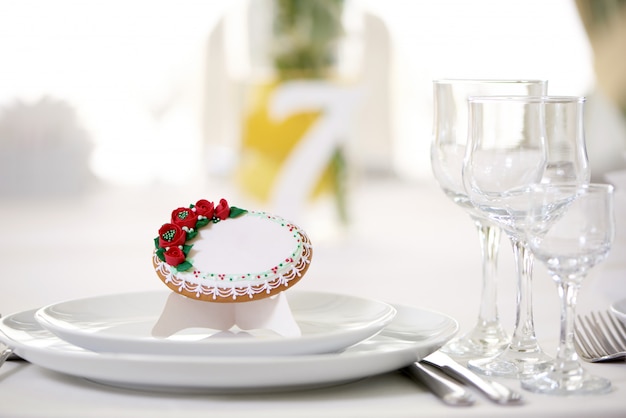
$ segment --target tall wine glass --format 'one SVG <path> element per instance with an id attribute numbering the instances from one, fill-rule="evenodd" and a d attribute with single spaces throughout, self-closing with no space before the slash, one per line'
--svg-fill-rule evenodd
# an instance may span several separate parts
<path id="1" fill-rule="evenodd" d="M 582 186 L 556 185 L 544 185 L 534 188 L 531 194 L 527 235 L 530 248 L 536 258 L 545 264 L 549 273 L 556 282 L 561 303 L 560 322 L 561 326 L 559 343 L 556 358 L 549 371 L 522 382 L 522 388 L 535 392 L 559 395 L 604 393 L 610 390 L 611 384 L 609 380 L 590 375 L 584 370 L 579 360 L 573 344 L 575 309 L 578 290 L 590 269 L 605 259 L 609 253 L 615 232 L 613 206 L 613 186 L 605 184 L 591 184 Z"/>
<path id="2" fill-rule="evenodd" d="M 500 228 L 473 207 L 465 191 L 461 176 L 462 166 L 467 140 L 468 111 L 467 100 L 470 95 L 544 95 L 547 89 L 547 82 L 542 80 L 455 80 L 437 80 L 433 82 L 434 115 L 431 151 L 431 162 L 434 175 L 446 195 L 455 203 L 467 211 L 475 224 L 479 235 L 482 257 L 482 290 L 477 322 L 470 331 L 445 345 L 442 350 L 458 358 L 482 358 L 492 356 L 503 350 L 510 341 L 499 320 L 497 305 L 497 258 L 501 232 Z"/>
<path id="3" fill-rule="evenodd" d="M 513 247 L 518 279 L 516 321 L 511 342 L 505 350 L 494 358 L 471 360 L 468 364 L 470 368 L 487 375 L 515 378 L 522 378 L 540 373 L 550 367 L 550 360 L 537 343 L 534 328 L 531 287 L 533 257 L 528 248 L 525 234 L 528 193 L 532 186 L 542 183 L 560 183 L 587 184 L 590 176 L 585 147 L 582 112 L 584 97 L 518 97 L 473 97 L 469 98 L 470 124 L 467 152 L 464 162 L 463 177 L 466 190 L 474 206 L 502 228 L 509 238 Z"/>

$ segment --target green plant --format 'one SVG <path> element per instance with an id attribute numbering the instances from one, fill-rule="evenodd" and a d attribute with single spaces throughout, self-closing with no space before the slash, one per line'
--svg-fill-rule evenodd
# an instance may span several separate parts
<path id="1" fill-rule="evenodd" d="M 274 38 L 272 54 L 274 64 L 281 78 L 303 77 L 308 78 L 323 78 L 336 61 L 336 45 L 344 33 L 342 19 L 344 0 L 275 0 L 274 4 L 276 11 L 273 30 Z"/>

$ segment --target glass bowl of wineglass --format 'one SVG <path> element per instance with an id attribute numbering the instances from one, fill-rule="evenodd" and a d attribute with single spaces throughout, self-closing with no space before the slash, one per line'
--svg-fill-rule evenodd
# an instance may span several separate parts
<path id="1" fill-rule="evenodd" d="M 556 357 L 548 371 L 529 378 L 522 381 L 522 387 L 533 392 L 559 395 L 590 394 L 604 393 L 610 390 L 611 384 L 608 379 L 591 375 L 583 369 L 574 346 L 574 325 L 577 294 L 589 270 L 607 258 L 615 235 L 615 228 L 613 196 L 613 186 L 606 184 L 590 184 L 581 186 L 573 185 L 541 185 L 533 188 L 529 197 L 529 208 L 526 234 L 530 248 L 535 258 L 543 263 L 556 284 L 561 304 L 560 317 L 560 337 Z"/>
<path id="2" fill-rule="evenodd" d="M 497 304 L 497 261 L 501 232 L 500 228 L 486 217 L 471 204 L 464 188 L 461 175 L 467 140 L 468 112 L 468 97 L 474 95 L 546 95 L 547 82 L 543 80 L 453 79 L 444 79 L 433 81 L 433 95 L 434 113 L 431 149 L 431 164 L 434 175 L 445 194 L 454 202 L 469 214 L 477 229 L 482 257 L 482 290 L 477 321 L 471 330 L 447 343 L 441 350 L 457 358 L 484 358 L 498 354 L 507 346 L 509 339 L 499 320 Z"/>
<path id="3" fill-rule="evenodd" d="M 463 179 L 466 191 L 474 207 L 505 231 L 513 247 L 518 282 L 515 326 L 510 344 L 503 352 L 492 358 L 469 360 L 468 367 L 485 375 L 515 378 L 523 378 L 541 373 L 550 367 L 551 358 L 545 354 L 537 342 L 534 326 L 531 285 L 533 262 L 533 256 L 528 247 L 525 234 L 528 194 L 531 187 L 538 184 L 588 184 L 590 176 L 585 146 L 582 111 L 584 97 L 533 96 L 485 96 L 469 98 L 469 124 L 468 145 L 463 167 Z"/>

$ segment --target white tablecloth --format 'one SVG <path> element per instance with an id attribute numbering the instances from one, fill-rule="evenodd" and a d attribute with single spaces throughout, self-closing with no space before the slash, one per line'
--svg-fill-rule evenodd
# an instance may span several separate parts
<path id="1" fill-rule="evenodd" d="M 22 362 L 7 362 L 0 370 L 0 417 L 160 417 L 177 416 L 281 417 L 322 416 L 331 417 L 490 416 L 577 416 L 626 417 L 626 405 L 622 393 L 626 386 L 626 364 L 585 364 L 590 372 L 612 379 L 614 391 L 602 396 L 561 398 L 524 392 L 526 404 L 515 407 L 495 406 L 479 396 L 477 404 L 469 408 L 448 408 L 418 384 L 396 372 L 340 386 L 298 392 L 251 395 L 191 395 L 151 393 L 114 388 L 59 374 Z M 300 290 L 327 290 L 358 295 L 440 311 L 457 319 L 463 333 L 476 322 L 480 292 L 480 252 L 474 227 L 468 216 L 448 200 L 434 183 L 404 183 L 396 181 L 361 181 L 351 197 L 352 226 L 344 233 L 327 236 L 303 225 L 314 243 L 314 259 L 306 278 L 297 285 Z M 152 270 L 150 255 L 156 230 L 168 215 L 172 205 L 182 205 L 204 197 L 218 200 L 227 190 L 215 185 L 204 185 L 193 190 L 128 189 L 114 190 L 104 189 L 81 198 L 40 201 L 36 199 L 4 200 L 0 206 L 1 231 L 0 250 L 3 271 L 0 281 L 0 312 L 4 315 L 63 300 L 128 291 L 164 289 Z M 610 259 L 596 269 L 583 286 L 579 299 L 579 312 L 605 308 L 613 301 L 626 297 L 625 263 L 621 260 L 624 246 L 620 240 Z M 534 286 L 535 324 L 539 341 L 549 354 L 555 353 L 559 323 L 559 303 L 555 288 L 542 266 L 536 264 Z M 509 332 L 513 327 L 515 311 L 515 277 L 510 245 L 503 238 L 499 265 L 500 283 L 498 296 L 501 319 Z M 518 381 L 500 380 L 507 385 L 519 389 Z"/>

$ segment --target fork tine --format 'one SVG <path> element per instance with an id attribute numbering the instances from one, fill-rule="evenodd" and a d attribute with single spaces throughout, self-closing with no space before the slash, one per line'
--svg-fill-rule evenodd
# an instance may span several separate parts
<path id="1" fill-rule="evenodd" d="M 574 343 L 576 350 L 580 356 L 584 358 L 589 360 L 593 358 L 593 357 L 597 357 L 597 353 L 590 347 L 586 340 L 589 336 L 584 335 L 577 323 L 575 323 Z M 581 321 L 580 315 L 578 318 L 579 322 Z"/>
<path id="2" fill-rule="evenodd" d="M 608 354 L 606 350 L 604 345 L 599 339 L 596 332 L 594 332 L 595 325 L 592 321 L 591 317 L 588 316 L 583 318 L 582 325 L 588 337 L 588 340 L 591 345 L 599 358 Z"/>
<path id="3" fill-rule="evenodd" d="M 615 339 L 616 344 L 620 347 L 620 351 L 625 350 L 626 348 L 626 326 L 622 322 L 618 320 L 612 312 L 608 311 L 607 315 L 609 322 L 613 325 L 612 330 L 612 334 Z"/>
<path id="4" fill-rule="evenodd" d="M 602 334 L 606 337 L 607 341 L 612 349 L 612 351 L 618 351 L 618 347 L 620 344 L 617 338 L 613 329 L 612 325 L 609 320 L 606 319 L 602 312 L 597 314 L 600 320 L 600 325 L 602 329 Z"/>
<path id="5" fill-rule="evenodd" d="M 626 326 L 613 316 L 613 312 L 593 312 L 584 316 L 578 315 L 574 324 L 575 334 L 574 342 L 576 350 L 581 357 L 586 360 L 592 362 L 598 362 L 622 360 L 626 357 Z"/>
<path id="6" fill-rule="evenodd" d="M 608 354 L 618 351 L 617 347 L 615 347 L 612 337 L 610 329 L 604 320 L 603 316 L 599 313 L 592 312 L 591 315 L 599 332 L 596 332 L 596 336 L 603 347 Z"/>
<path id="7" fill-rule="evenodd" d="M 621 320 L 617 318 L 617 316 L 614 312 L 610 312 L 612 320 L 613 319 L 617 325 L 617 327 L 620 331 L 623 336 L 626 336 L 626 323 Z"/>
<path id="8" fill-rule="evenodd" d="M 577 339 L 582 348 L 588 353 L 592 355 L 594 350 L 589 346 L 588 339 L 589 338 L 584 329 L 582 325 L 583 319 L 579 314 L 576 322 L 575 320 L 574 329 L 575 327 L 575 339 Z"/>

